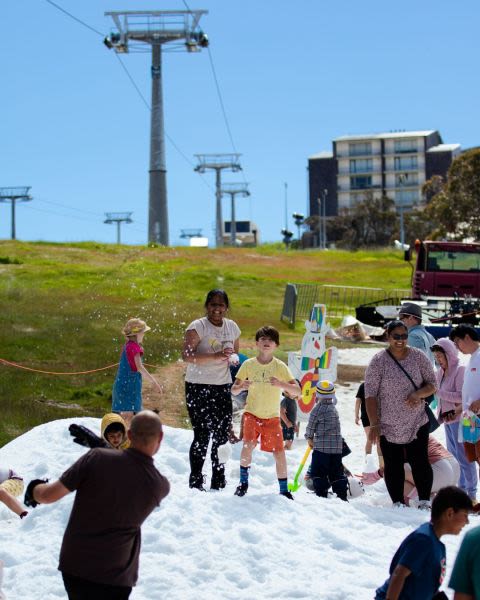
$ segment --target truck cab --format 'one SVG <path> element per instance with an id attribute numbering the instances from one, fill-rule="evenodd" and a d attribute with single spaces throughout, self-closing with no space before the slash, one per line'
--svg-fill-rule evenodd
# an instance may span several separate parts
<path id="1" fill-rule="evenodd" d="M 419 299 L 428 297 L 465 297 L 480 298 L 480 243 L 417 241 L 414 246 L 417 253 L 412 280 L 412 298 Z"/>

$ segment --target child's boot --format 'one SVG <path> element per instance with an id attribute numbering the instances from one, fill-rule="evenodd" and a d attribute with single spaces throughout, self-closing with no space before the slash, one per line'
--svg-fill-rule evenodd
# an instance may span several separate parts
<path id="1" fill-rule="evenodd" d="M 234 495 L 242 497 L 243 496 L 247 493 L 248 489 L 248 483 L 240 483 L 237 487 L 234 493 Z"/>
<path id="2" fill-rule="evenodd" d="M 239 496 L 243 496 L 247 493 L 248 487 L 249 471 L 250 467 L 240 466 L 240 482 L 235 491 L 233 495 Z"/>
<path id="3" fill-rule="evenodd" d="M 292 494 L 291 493 L 288 489 L 288 487 L 287 478 L 280 478 L 278 479 L 280 491 L 280 495 L 284 496 L 292 500 L 294 499 Z"/>

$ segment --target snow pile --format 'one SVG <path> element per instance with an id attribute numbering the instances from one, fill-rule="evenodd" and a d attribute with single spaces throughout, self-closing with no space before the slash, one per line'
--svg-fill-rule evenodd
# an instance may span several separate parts
<path id="1" fill-rule="evenodd" d="M 166 427 L 164 442 L 155 460 L 158 468 L 172 482 L 171 494 L 144 524 L 139 583 L 132 593 L 131 600 L 203 600 L 218 598 L 233 600 L 252 598 L 350 600 L 371 600 L 374 591 L 386 578 L 391 557 L 403 538 L 426 519 L 426 514 L 414 509 L 392 509 L 383 481 L 367 488 L 364 495 L 346 504 L 334 498 L 320 499 L 302 487 L 296 494 L 293 502 L 279 495 L 272 456 L 256 450 L 251 471 L 249 493 L 243 498 L 232 496 L 238 481 L 240 445 L 236 445 L 227 466 L 228 485 L 224 491 L 203 493 L 188 488 L 188 451 L 192 435 L 190 431 Z M 57 564 L 60 545 L 73 498 L 71 494 L 55 504 L 37 507 L 22 521 L 0 505 L 0 559 L 5 562 L 4 591 L 8 600 L 65 599 L 65 594 Z M 13 467 L 28 480 L 35 477 L 56 478 L 86 450 L 73 443 L 67 425 L 76 421 L 98 432 L 100 423 L 97 418 L 56 421 L 39 426 L 0 449 L 0 465 Z M 364 429 L 354 424 L 354 399 L 358 384 L 337 387 L 343 433 L 353 452 L 344 462 L 353 473 L 363 472 Z M 288 454 L 289 478 L 293 478 L 306 446 L 301 434 Z M 446 536 L 448 564 L 447 582 L 461 537 Z M 437 435 L 443 438 L 443 429 Z"/>

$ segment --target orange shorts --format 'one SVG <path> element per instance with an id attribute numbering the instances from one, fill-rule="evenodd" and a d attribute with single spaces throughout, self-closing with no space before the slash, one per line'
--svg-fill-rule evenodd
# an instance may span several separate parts
<path id="1" fill-rule="evenodd" d="M 242 441 L 256 444 L 260 436 L 260 449 L 267 452 L 274 452 L 284 450 L 283 436 L 279 417 L 269 418 L 265 419 L 259 418 L 250 413 L 244 412 L 243 435 Z"/>

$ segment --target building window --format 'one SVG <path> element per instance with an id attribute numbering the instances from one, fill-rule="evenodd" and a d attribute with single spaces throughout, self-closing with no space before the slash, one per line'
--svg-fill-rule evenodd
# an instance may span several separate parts
<path id="1" fill-rule="evenodd" d="M 418 151 L 417 140 L 415 139 L 398 139 L 394 141 L 394 153 L 414 153 Z"/>
<path id="2" fill-rule="evenodd" d="M 418 204 L 419 196 L 418 190 L 403 190 L 395 193 L 395 202 L 397 206 L 401 206 L 405 207 L 414 205 Z"/>
<path id="3" fill-rule="evenodd" d="M 350 177 L 350 189 L 354 190 L 363 189 L 367 189 L 372 187 L 372 176 L 356 176 L 354 177 Z"/>
<path id="4" fill-rule="evenodd" d="M 412 156 L 408 157 L 394 157 L 394 167 L 396 171 L 407 170 L 417 170 L 418 166 L 417 156 Z"/>
<path id="5" fill-rule="evenodd" d="M 371 172 L 373 169 L 373 164 L 372 159 L 354 159 L 349 161 L 350 163 L 350 173 L 354 173 Z"/>
<path id="6" fill-rule="evenodd" d="M 400 173 L 395 175 L 395 179 L 396 187 L 405 187 L 418 186 L 418 173 L 407 172 L 405 173 Z"/>
<path id="7" fill-rule="evenodd" d="M 349 156 L 372 155 L 372 146 L 371 142 L 358 142 L 354 143 L 349 143 Z"/>

